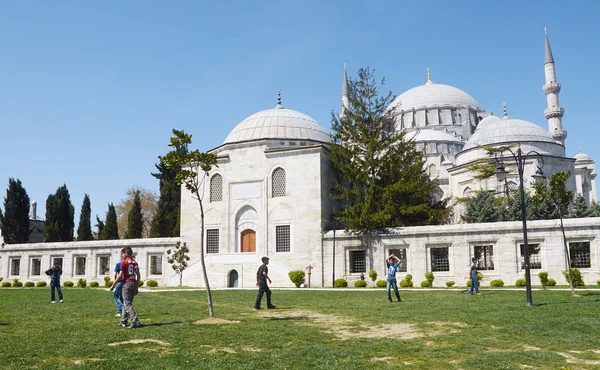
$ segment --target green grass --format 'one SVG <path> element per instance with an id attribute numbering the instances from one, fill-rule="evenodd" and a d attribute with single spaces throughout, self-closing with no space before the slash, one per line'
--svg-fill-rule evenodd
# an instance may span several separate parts
<path id="1" fill-rule="evenodd" d="M 583 369 L 600 368 L 600 338 L 598 334 L 600 313 L 600 292 L 589 290 L 579 291 L 580 297 L 573 298 L 568 291 L 533 291 L 534 307 L 525 307 L 525 290 L 482 290 L 482 296 L 469 296 L 457 290 L 417 291 L 401 291 L 403 302 L 387 304 L 383 289 L 313 291 L 300 289 L 273 291 L 273 300 L 279 309 L 258 311 L 252 309 L 255 292 L 246 290 L 213 291 L 217 318 L 240 322 L 226 325 L 195 325 L 195 321 L 208 317 L 205 291 L 187 291 L 140 293 L 134 302 L 143 327 L 131 330 L 118 327 L 112 294 L 102 289 L 64 288 L 65 304 L 49 304 L 49 288 L 0 288 L 0 369 L 46 369 L 63 368 L 119 369 L 370 369 L 401 368 L 416 369 L 519 369 L 528 366 L 538 369 Z M 135 339 L 160 341 L 115 345 Z M 559 352 L 572 357 L 571 363 Z"/>

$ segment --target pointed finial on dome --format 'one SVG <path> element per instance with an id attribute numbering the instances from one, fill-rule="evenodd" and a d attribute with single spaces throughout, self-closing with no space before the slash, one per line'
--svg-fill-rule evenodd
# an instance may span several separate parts
<path id="1" fill-rule="evenodd" d="M 281 91 L 282 90 L 278 89 L 278 93 L 277 104 L 275 108 L 276 109 L 283 109 L 283 107 L 281 103 Z"/>
<path id="2" fill-rule="evenodd" d="M 503 118 L 508 118 L 507 113 L 507 109 L 506 102 L 503 102 Z"/>
<path id="3" fill-rule="evenodd" d="M 584 153 L 582 151 L 582 146 L 580 146 L 580 153 Z"/>
<path id="4" fill-rule="evenodd" d="M 430 78 L 430 68 L 427 68 L 427 80 L 426 85 L 428 85 L 433 84 Z"/>

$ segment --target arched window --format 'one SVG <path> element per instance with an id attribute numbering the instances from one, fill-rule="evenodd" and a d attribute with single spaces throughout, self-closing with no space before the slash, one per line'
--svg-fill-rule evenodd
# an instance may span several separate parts
<path id="1" fill-rule="evenodd" d="M 429 174 L 431 178 L 433 178 L 437 177 L 437 166 L 436 168 L 435 164 L 433 164 L 429 166 Z"/>
<path id="2" fill-rule="evenodd" d="M 222 176 L 218 174 L 216 174 L 211 178 L 210 183 L 210 202 L 215 202 L 222 201 Z"/>
<path id="3" fill-rule="evenodd" d="M 285 170 L 281 168 L 278 168 L 273 171 L 272 178 L 272 197 L 280 197 L 285 196 L 286 192 L 286 177 Z"/>
<path id="4" fill-rule="evenodd" d="M 472 196 L 472 192 L 471 188 L 467 187 L 466 187 L 463 192 L 463 197 L 470 197 Z"/>

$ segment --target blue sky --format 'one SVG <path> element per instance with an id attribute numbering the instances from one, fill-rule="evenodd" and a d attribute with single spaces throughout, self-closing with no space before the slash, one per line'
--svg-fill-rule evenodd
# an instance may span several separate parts
<path id="1" fill-rule="evenodd" d="M 566 110 L 562 126 L 568 131 L 567 154 L 572 157 L 581 149 L 599 161 L 600 147 L 597 143 L 599 73 L 598 69 L 600 30 L 596 25 L 600 6 L 596 1 L 355 1 L 279 1 L 126 1 L 0 2 L 0 121 L 3 157 L 0 163 L 0 193 L 4 198 L 9 176 L 20 179 L 32 200 L 38 200 L 38 214 L 44 217 L 46 197 L 63 184 L 67 184 L 78 220 L 84 193 L 90 194 L 93 216 L 104 218 L 108 203 L 119 203 L 130 186 L 140 186 L 158 192 L 158 182 L 151 175 L 158 156 L 165 153 L 172 128 L 182 129 L 193 135 L 193 148 L 205 151 L 221 144 L 231 130 L 248 115 L 276 106 L 277 89 L 281 89 L 283 106 L 305 113 L 329 129 L 331 110 L 339 111 L 343 64 L 347 62 L 349 76 L 353 78 L 358 68 L 369 66 L 386 79 L 385 89 L 397 95 L 426 81 L 426 69 L 430 66 L 432 82 L 453 85 L 474 97 L 484 109 L 501 115 L 503 101 L 507 102 L 509 116 L 530 121 L 548 129 L 543 113 L 547 103 L 543 94 L 544 29 L 547 25 L 559 82 L 563 85 L 559 103 Z"/>

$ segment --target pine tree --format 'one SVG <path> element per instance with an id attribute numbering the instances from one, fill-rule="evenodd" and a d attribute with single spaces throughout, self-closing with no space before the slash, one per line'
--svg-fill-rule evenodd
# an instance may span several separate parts
<path id="1" fill-rule="evenodd" d="M 587 213 L 586 212 L 586 217 L 600 217 L 600 202 L 598 202 L 594 201 L 590 206 Z"/>
<path id="2" fill-rule="evenodd" d="M 9 183 L 4 200 L 4 213 L 0 209 L 0 227 L 5 243 L 10 244 L 27 243 L 31 232 L 29 221 L 30 200 L 19 179 L 15 180 L 9 177 Z"/>
<path id="3" fill-rule="evenodd" d="M 143 230 L 143 225 L 142 208 L 140 196 L 140 192 L 137 191 L 134 197 L 133 204 L 128 214 L 128 226 L 126 234 L 126 238 L 133 239 L 142 238 Z"/>
<path id="4" fill-rule="evenodd" d="M 78 229 L 77 230 L 77 240 L 80 241 L 93 240 L 93 237 L 91 227 L 91 203 L 88 194 L 85 194 L 81 210 Z"/>
<path id="5" fill-rule="evenodd" d="M 502 220 L 502 208 L 498 206 L 497 201 L 493 194 L 488 191 L 479 191 L 475 196 L 468 199 L 465 212 L 461 217 L 466 223 L 475 223 L 496 222 Z"/>
<path id="6" fill-rule="evenodd" d="M 119 239 L 116 210 L 112 202 L 108 206 L 108 210 L 106 215 L 106 219 L 102 231 L 102 240 L 115 240 Z"/>
<path id="7" fill-rule="evenodd" d="M 151 237 L 176 237 L 180 235 L 179 226 L 180 211 L 181 191 L 181 186 L 175 180 L 176 175 L 180 171 L 180 167 L 171 169 L 167 167 L 165 161 L 161 160 L 158 165 L 155 165 L 159 172 L 151 175 L 159 179 L 160 193 L 156 211 L 152 220 L 150 233 Z M 181 149 L 187 153 L 187 147 Z"/>
<path id="8" fill-rule="evenodd" d="M 62 241 L 73 241 L 74 225 L 74 207 L 71 202 L 69 192 L 66 185 L 59 187 L 54 195 L 50 194 L 47 199 L 46 204 L 46 217 L 44 229 L 45 241 L 47 242 Z"/>
<path id="9" fill-rule="evenodd" d="M 581 195 L 577 196 L 573 204 L 573 209 L 568 215 L 569 218 L 578 218 L 587 217 L 590 208 L 587 203 L 586 199 L 582 196 Z"/>
<path id="10" fill-rule="evenodd" d="M 534 193 L 532 197 L 534 208 L 533 219 L 543 220 L 544 219 L 557 219 L 562 216 L 565 217 L 568 213 L 568 209 L 573 197 L 573 191 L 566 189 L 566 181 L 570 176 L 570 172 L 557 172 L 551 175 L 548 182 L 549 186 L 542 182 L 538 182 L 533 184 Z"/>
<path id="11" fill-rule="evenodd" d="M 376 83 L 373 70 L 361 68 L 358 72 L 358 79 L 349 81 L 349 97 L 350 107 L 342 112 L 341 118 L 332 113 L 333 142 L 331 149 L 331 157 L 336 177 L 332 197 L 341 203 L 342 209 L 335 216 L 349 228 L 362 232 L 391 227 L 441 223 L 450 214 L 445 201 L 434 202 L 434 194 L 439 190 L 437 180 L 431 181 L 424 168 L 425 162 L 421 151 L 417 150 L 415 142 L 406 138 L 406 133 L 393 130 L 394 110 L 387 110 L 392 100 L 392 92 L 383 97 L 379 95 L 380 86 Z"/>
<path id="12" fill-rule="evenodd" d="M 96 216 L 97 224 L 95 225 L 97 228 L 97 233 L 95 233 L 95 239 L 99 240 L 103 240 L 103 235 L 104 223 L 102 220 L 101 221 L 97 215 Z"/>
<path id="13" fill-rule="evenodd" d="M 522 219 L 521 209 L 520 192 L 519 187 L 510 191 L 509 196 L 505 198 L 505 203 L 506 205 L 503 212 L 502 221 L 521 221 Z M 532 220 L 535 212 L 535 207 L 531 196 L 527 190 L 525 190 L 524 199 L 525 199 L 526 219 L 528 220 Z"/>

